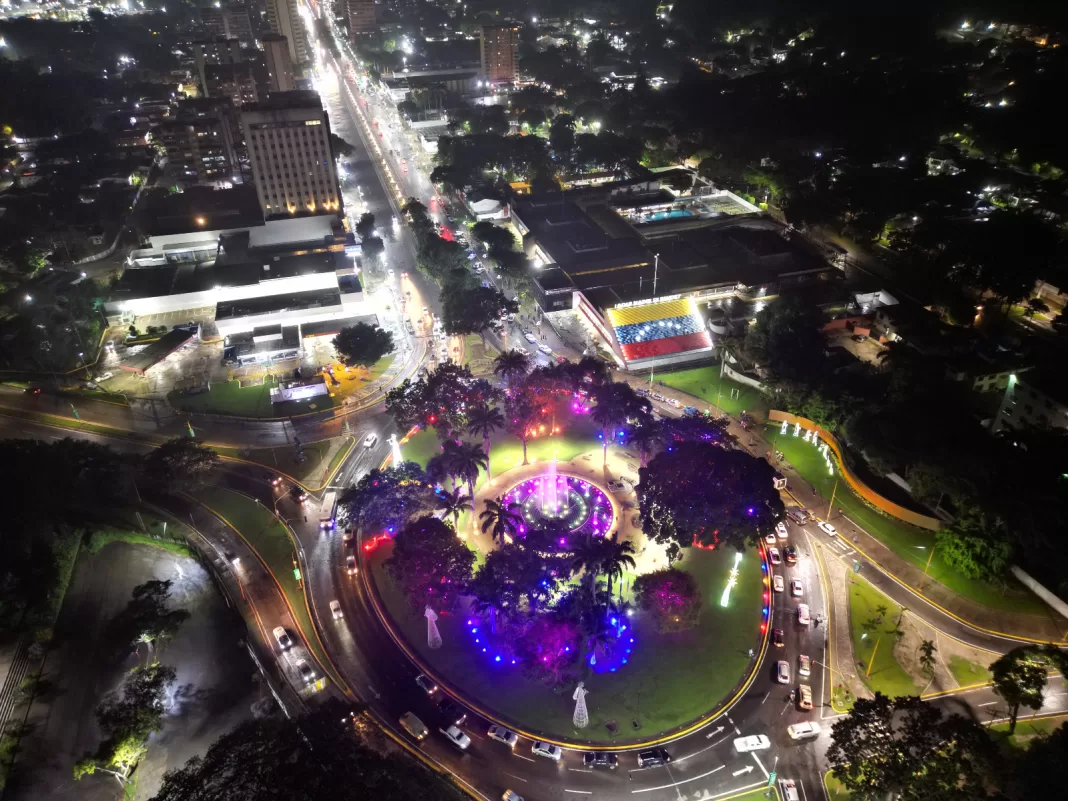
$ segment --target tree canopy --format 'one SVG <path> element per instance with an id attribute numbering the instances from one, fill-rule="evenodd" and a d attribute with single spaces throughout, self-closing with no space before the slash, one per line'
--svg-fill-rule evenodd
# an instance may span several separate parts
<path id="1" fill-rule="evenodd" d="M 425 516 L 412 521 L 405 525 L 395 534 L 392 554 L 385 564 L 387 571 L 403 591 L 412 610 L 417 613 L 429 605 L 437 611 L 453 609 L 471 577 L 476 555 L 457 536 L 454 530 L 435 517 Z"/>
<path id="2" fill-rule="evenodd" d="M 332 341 L 341 361 L 348 366 L 370 367 L 395 350 L 392 333 L 377 326 L 358 321 L 355 325 L 342 328 Z"/>
<path id="3" fill-rule="evenodd" d="M 349 519 L 367 533 L 376 533 L 383 530 L 396 530 L 415 517 L 432 512 L 438 505 L 434 483 L 417 463 L 404 462 L 384 469 L 374 468 L 342 495 L 341 502 L 349 509 Z"/>

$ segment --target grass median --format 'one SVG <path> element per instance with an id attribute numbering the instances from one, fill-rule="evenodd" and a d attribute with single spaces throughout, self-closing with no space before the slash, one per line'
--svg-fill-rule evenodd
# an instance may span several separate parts
<path id="1" fill-rule="evenodd" d="M 319 640 L 303 591 L 294 574 L 294 562 L 296 555 L 292 541 L 284 525 L 273 513 L 251 498 L 231 490 L 219 487 L 208 487 L 196 491 L 193 497 L 211 511 L 228 522 L 256 552 L 280 586 L 297 624 L 307 645 L 324 670 L 335 681 L 339 681 Z"/>
<path id="2" fill-rule="evenodd" d="M 880 692 L 889 697 L 919 695 L 921 689 L 906 670 L 895 660 L 894 651 L 897 640 L 897 625 L 903 612 L 902 608 L 863 579 L 853 578 L 850 582 L 849 592 L 850 606 L 850 624 L 858 676 L 874 692 Z"/>
<path id="3" fill-rule="evenodd" d="M 778 426 L 769 426 L 764 434 L 775 450 L 781 451 L 790 465 L 795 468 L 803 481 L 815 488 L 820 497 L 819 503 L 813 503 L 811 507 L 820 517 L 827 518 L 830 498 L 835 497 L 830 520 L 841 529 L 845 523 L 837 510 L 885 545 L 896 555 L 922 570 L 926 567 L 928 578 L 967 599 L 991 609 L 1031 615 L 1047 615 L 1048 611 L 1040 600 L 1023 586 L 1011 579 L 1004 588 L 963 576 L 943 561 L 937 549 L 932 556 L 929 549 L 937 547 L 933 532 L 903 523 L 879 512 L 854 493 L 847 483 L 828 471 L 824 458 L 814 445 L 790 434 L 782 435 Z M 790 487 L 800 500 L 807 504 L 815 498 L 808 485 Z"/>

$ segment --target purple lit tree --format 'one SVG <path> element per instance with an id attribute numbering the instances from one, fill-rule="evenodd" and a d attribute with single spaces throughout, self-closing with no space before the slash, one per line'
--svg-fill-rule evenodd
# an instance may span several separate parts
<path id="1" fill-rule="evenodd" d="M 564 683 L 572 679 L 571 670 L 576 663 L 580 647 L 581 635 L 577 625 L 571 621 L 555 619 L 551 616 L 543 615 L 534 620 L 528 629 L 516 642 L 516 653 L 529 673 L 537 679 L 552 685 Z"/>
<path id="2" fill-rule="evenodd" d="M 460 540 L 449 526 L 436 518 L 427 516 L 417 519 L 402 528 L 395 536 L 392 556 L 385 563 L 387 571 L 405 595 L 414 611 L 420 614 L 428 604 L 439 610 L 448 610 L 454 608 L 461 592 L 465 590 L 475 559 L 474 553 Z"/>
<path id="3" fill-rule="evenodd" d="M 696 625 L 701 605 L 701 593 L 692 574 L 673 568 L 666 568 L 635 578 L 632 587 L 637 607 L 651 614 L 658 630 L 662 632 L 674 632 L 686 630 Z"/>

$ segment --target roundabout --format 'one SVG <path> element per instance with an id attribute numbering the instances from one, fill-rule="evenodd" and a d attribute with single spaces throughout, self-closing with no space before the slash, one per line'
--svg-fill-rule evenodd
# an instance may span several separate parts
<path id="1" fill-rule="evenodd" d="M 765 647 L 767 600 L 766 574 L 760 553 L 752 548 L 739 558 L 734 550 L 691 549 L 675 567 L 697 591 L 696 611 L 690 625 L 666 622 L 638 598 L 639 577 L 667 572 L 668 562 L 662 547 L 646 539 L 638 526 L 633 492 L 614 497 L 605 484 L 600 447 L 592 447 L 567 461 L 520 466 L 505 471 L 476 489 L 476 508 L 491 500 L 503 501 L 517 517 L 515 535 L 505 544 L 494 543 L 467 518 L 458 527 L 477 558 L 476 571 L 504 559 L 497 552 L 536 547 L 558 582 L 551 595 L 532 607 L 494 609 L 470 595 L 435 617 L 440 642 L 430 642 L 426 617 L 410 604 L 386 567 L 394 546 L 385 538 L 364 552 L 366 581 L 376 610 L 394 640 L 417 665 L 453 697 L 479 715 L 521 733 L 565 745 L 624 748 L 673 739 L 712 720 L 739 697 L 752 680 Z M 586 570 L 572 571 L 576 556 L 590 539 L 628 544 L 634 564 L 621 571 L 610 589 L 598 578 L 594 594 Z M 610 451 L 610 471 L 622 476 L 632 455 L 614 446 Z M 576 727 L 575 689 L 582 681 L 589 725 Z M 596 593 L 599 604 L 586 600 Z"/>

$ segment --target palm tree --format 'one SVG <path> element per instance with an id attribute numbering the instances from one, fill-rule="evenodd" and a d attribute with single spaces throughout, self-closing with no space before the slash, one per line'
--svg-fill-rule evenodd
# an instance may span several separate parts
<path id="1" fill-rule="evenodd" d="M 664 430 L 658 421 L 652 420 L 640 425 L 630 427 L 628 434 L 628 439 L 639 452 L 640 460 L 640 467 L 646 467 L 651 455 L 664 438 Z"/>
<path id="2" fill-rule="evenodd" d="M 531 364 L 529 356 L 516 350 L 510 350 L 501 353 L 496 357 L 494 365 L 494 374 L 505 380 L 511 388 L 530 371 Z"/>
<path id="3" fill-rule="evenodd" d="M 443 488 L 438 494 L 438 507 L 443 513 L 443 518 L 452 518 L 452 527 L 456 531 L 459 515 L 469 506 L 470 500 L 468 495 L 460 490 L 449 491 Z"/>
<path id="4" fill-rule="evenodd" d="M 456 442 L 451 440 L 444 443 L 443 452 L 450 475 L 454 476 L 467 484 L 472 514 L 475 513 L 475 499 L 474 486 L 480 469 L 486 469 L 489 458 L 478 443 Z"/>
<path id="5" fill-rule="evenodd" d="M 597 578 L 603 567 L 606 552 L 605 543 L 603 539 L 586 534 L 575 547 L 569 565 L 570 570 L 573 575 L 583 571 L 590 584 L 592 598 L 596 599 L 596 592 Z"/>
<path id="6" fill-rule="evenodd" d="M 481 531 L 485 533 L 489 532 L 492 538 L 502 546 L 505 542 L 507 537 L 516 535 L 522 524 L 522 516 L 517 512 L 520 508 L 519 504 L 514 502 L 506 503 L 501 496 L 494 500 L 488 499 L 484 500 L 485 510 L 478 515 L 481 522 Z"/>
<path id="7" fill-rule="evenodd" d="M 490 464 L 490 456 L 491 436 L 495 431 L 503 428 L 505 424 L 504 417 L 500 410 L 487 404 L 479 404 L 468 411 L 468 433 L 482 437 L 484 450 L 487 456 L 487 480 L 491 477 Z"/>
<path id="8" fill-rule="evenodd" d="M 633 557 L 636 552 L 632 543 L 628 540 L 619 541 L 615 536 L 611 539 L 604 539 L 603 544 L 603 551 L 600 564 L 600 571 L 605 574 L 607 581 L 608 597 L 611 598 L 613 583 L 616 578 L 622 580 L 625 570 L 635 568 L 636 563 Z M 622 601 L 622 581 L 620 581 L 620 595 Z"/>

